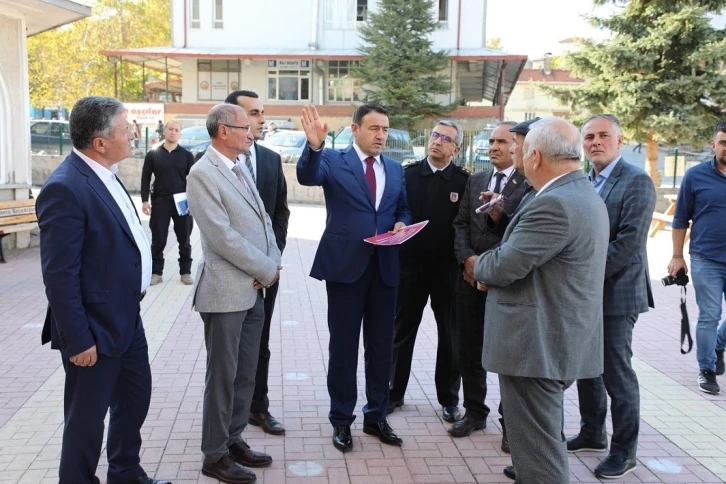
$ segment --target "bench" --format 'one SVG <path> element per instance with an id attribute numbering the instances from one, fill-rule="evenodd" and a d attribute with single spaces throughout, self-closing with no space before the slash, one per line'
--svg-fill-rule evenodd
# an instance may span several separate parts
<path id="1" fill-rule="evenodd" d="M 5 263 L 2 247 L 2 239 L 12 233 L 30 231 L 38 228 L 37 219 L 35 208 L 35 200 L 30 199 L 28 200 L 23 200 L 0 202 L 0 263 Z"/>

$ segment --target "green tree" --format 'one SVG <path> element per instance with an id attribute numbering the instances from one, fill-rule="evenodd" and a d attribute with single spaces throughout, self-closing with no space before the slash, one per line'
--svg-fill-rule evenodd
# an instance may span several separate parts
<path id="1" fill-rule="evenodd" d="M 118 64 L 118 73 L 115 73 L 114 65 L 105 57 L 98 54 L 100 50 L 166 45 L 170 44 L 170 2 L 166 0 L 97 0 L 91 16 L 77 22 L 28 38 L 28 66 L 31 103 L 35 106 L 57 106 L 69 108 L 80 98 L 89 95 L 114 96 L 114 76 L 118 78 L 119 98 L 123 101 L 143 101 L 143 82 L 142 67 L 125 62 Z"/>
<path id="2" fill-rule="evenodd" d="M 712 28 L 708 15 L 719 13 L 726 5 L 724 0 L 699 1 L 691 0 L 632 0 L 628 2 L 615 1 L 624 8 L 612 16 L 591 18 L 593 25 L 612 32 L 611 38 L 601 43 L 583 40 L 581 51 L 568 54 L 566 63 L 575 76 L 586 80 L 577 88 L 545 88 L 576 111 L 587 113 L 609 112 L 619 117 L 626 138 L 647 143 L 647 170 L 656 185 L 660 186 L 660 175 L 657 170 L 658 142 L 673 143 L 680 142 L 700 146 L 708 139 L 726 104 L 726 79 L 721 72 L 721 60 L 726 58 L 726 31 Z M 606 0 L 595 0 L 596 5 L 611 3 Z"/>
<path id="3" fill-rule="evenodd" d="M 492 38 L 487 40 L 486 43 L 486 47 L 491 49 L 498 50 L 503 50 L 503 43 L 501 38 L 499 37 L 495 37 L 497 38 Z"/>
<path id="4" fill-rule="evenodd" d="M 368 102 L 377 102 L 390 109 L 392 125 L 407 129 L 417 120 L 427 115 L 442 115 L 455 109 L 456 104 L 442 105 L 435 101 L 435 94 L 449 94 L 452 90 L 451 80 L 442 71 L 449 66 L 448 54 L 443 51 L 433 51 L 429 35 L 439 27 L 435 18 L 433 0 L 379 0 L 377 13 L 369 13 L 368 20 L 359 30 L 364 44 L 358 50 L 364 58 L 352 74 L 363 82 L 362 90 Z"/>

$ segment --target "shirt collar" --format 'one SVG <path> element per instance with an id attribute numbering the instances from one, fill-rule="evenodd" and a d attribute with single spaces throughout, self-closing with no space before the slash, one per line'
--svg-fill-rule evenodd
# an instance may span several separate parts
<path id="1" fill-rule="evenodd" d="M 438 171 L 443 171 L 450 166 L 453 161 L 453 160 L 448 163 L 443 169 L 435 167 L 430 161 L 428 157 L 426 157 L 426 161 L 432 173 L 436 173 Z"/>
<path id="2" fill-rule="evenodd" d="M 117 163 L 113 165 L 110 170 L 91 158 L 75 148 L 73 148 L 73 152 L 75 152 L 96 174 L 106 185 L 114 180 L 116 175 L 118 171 Z"/>
<path id="3" fill-rule="evenodd" d="M 223 155 L 210 144 L 209 149 L 211 149 L 224 163 L 227 168 L 231 170 L 235 167 L 235 162 Z"/>
<path id="4" fill-rule="evenodd" d="M 616 166 L 621 160 L 621 156 L 618 156 L 615 160 L 610 163 L 598 174 L 597 179 L 598 181 L 602 180 L 606 180 L 610 175 Z M 594 174 L 594 167 L 588 174 L 588 178 L 592 183 Z"/>
<path id="5" fill-rule="evenodd" d="M 369 156 L 362 152 L 362 151 L 358 145 L 354 142 L 353 147 L 357 154 L 361 162 L 365 162 L 365 159 L 369 157 Z M 382 164 L 382 161 L 380 155 L 374 156 L 374 157 L 377 164 Z"/>
<path id="6" fill-rule="evenodd" d="M 558 176 L 554 178 L 549 181 L 536 192 L 535 197 L 539 196 L 544 190 L 557 180 L 573 172 L 569 172 Z"/>
<path id="7" fill-rule="evenodd" d="M 515 169 L 515 167 L 513 165 L 501 171 L 496 170 L 496 167 L 495 170 L 493 176 L 497 174 L 495 173 L 503 173 L 505 176 L 505 178 L 509 178 L 512 174 Z"/>

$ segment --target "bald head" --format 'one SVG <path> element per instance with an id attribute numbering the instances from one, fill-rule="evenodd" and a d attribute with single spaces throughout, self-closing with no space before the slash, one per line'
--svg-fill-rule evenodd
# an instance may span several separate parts
<path id="1" fill-rule="evenodd" d="M 524 141 L 524 163 L 525 175 L 536 189 L 539 189 L 552 179 L 578 169 L 581 158 L 581 136 L 577 128 L 571 123 L 563 119 L 554 117 L 546 117 L 533 124 Z"/>
<path id="2" fill-rule="evenodd" d="M 248 152 L 253 142 L 253 137 L 250 127 L 250 121 L 243 108 L 237 105 L 229 104 L 224 103 L 214 106 L 209 112 L 206 124 L 207 129 L 211 139 L 211 145 L 222 154 L 231 160 L 236 160 L 240 154 Z"/>
<path id="3" fill-rule="evenodd" d="M 244 109 L 237 105 L 224 103 L 216 105 L 209 110 L 206 126 L 209 134 L 211 138 L 216 138 L 219 134 L 220 127 L 226 125 L 236 126 L 236 119 L 240 114 L 246 117 Z"/>

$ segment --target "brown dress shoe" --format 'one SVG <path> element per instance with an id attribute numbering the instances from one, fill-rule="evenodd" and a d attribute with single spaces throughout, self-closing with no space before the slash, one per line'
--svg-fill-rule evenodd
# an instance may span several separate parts
<path id="1" fill-rule="evenodd" d="M 240 440 L 229 446 L 229 453 L 236 462 L 242 465 L 250 467 L 264 467 L 269 466 L 272 462 L 271 456 L 251 450 L 248 444 L 242 440 Z"/>
<path id="2" fill-rule="evenodd" d="M 230 454 L 226 454 L 216 461 L 205 458 L 203 463 L 202 474 L 208 477 L 214 478 L 225 483 L 232 484 L 244 484 L 256 482 L 256 475 L 242 466 L 233 459 Z"/>
<path id="3" fill-rule="evenodd" d="M 264 413 L 249 414 L 248 423 L 255 426 L 259 426 L 264 432 L 273 435 L 285 435 L 285 429 L 282 424 L 278 421 L 268 412 L 262 412 Z"/>

